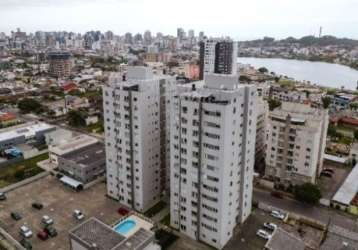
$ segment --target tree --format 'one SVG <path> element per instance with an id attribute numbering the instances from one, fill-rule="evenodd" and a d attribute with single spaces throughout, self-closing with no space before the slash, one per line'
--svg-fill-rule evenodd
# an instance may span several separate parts
<path id="1" fill-rule="evenodd" d="M 86 126 L 86 120 L 85 122 L 86 116 L 86 114 L 82 111 L 72 110 L 67 113 L 67 119 L 70 126 L 77 127 L 82 127 Z"/>
<path id="2" fill-rule="evenodd" d="M 267 73 L 268 71 L 268 69 L 264 67 L 261 67 L 257 70 L 261 73 Z"/>
<path id="3" fill-rule="evenodd" d="M 251 82 L 251 80 L 248 76 L 244 75 L 240 75 L 239 80 L 241 82 Z"/>
<path id="4" fill-rule="evenodd" d="M 357 141 L 358 139 L 358 130 L 355 130 L 354 133 L 354 137 Z"/>
<path id="5" fill-rule="evenodd" d="M 273 99 L 269 99 L 268 102 L 269 106 L 269 110 L 272 111 L 278 107 L 280 107 L 282 103 L 281 102 L 281 101 Z"/>
<path id="6" fill-rule="evenodd" d="M 321 198 L 322 197 L 321 192 L 318 186 L 311 183 L 303 183 L 305 184 L 295 186 L 294 191 L 294 195 L 297 200 L 305 203 L 312 204 L 316 204 Z"/>
<path id="7" fill-rule="evenodd" d="M 25 98 L 21 100 L 20 100 L 17 105 L 21 112 L 22 113 L 28 113 L 32 112 L 39 113 L 43 111 L 43 108 L 40 102 L 39 103 L 36 99 L 30 98 Z"/>
<path id="8" fill-rule="evenodd" d="M 331 103 L 331 98 L 329 96 L 325 96 L 324 98 L 323 96 L 321 100 L 324 108 L 325 109 L 329 108 L 329 107 Z"/>
<path id="9" fill-rule="evenodd" d="M 329 125 L 327 130 L 327 134 L 331 137 L 337 137 L 337 131 L 335 127 L 336 126 L 334 126 L 330 124 Z"/>

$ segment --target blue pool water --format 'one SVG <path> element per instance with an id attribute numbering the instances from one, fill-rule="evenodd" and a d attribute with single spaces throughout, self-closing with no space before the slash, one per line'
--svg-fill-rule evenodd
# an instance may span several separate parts
<path id="1" fill-rule="evenodd" d="M 114 230 L 118 233 L 122 234 L 123 235 L 127 234 L 130 230 L 134 228 L 136 225 L 135 221 L 131 219 L 126 219 L 114 227 Z"/>

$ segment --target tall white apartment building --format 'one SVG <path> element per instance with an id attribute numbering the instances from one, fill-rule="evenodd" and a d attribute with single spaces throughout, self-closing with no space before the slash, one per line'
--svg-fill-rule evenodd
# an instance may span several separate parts
<path id="1" fill-rule="evenodd" d="M 252 85 L 243 85 L 239 84 L 237 75 L 215 74 L 207 74 L 205 78 L 204 86 L 199 88 L 195 85 L 190 89 L 178 91 L 171 105 L 171 129 L 170 133 L 171 141 L 171 199 L 170 203 L 171 215 L 171 226 L 190 237 L 208 244 L 219 249 L 223 248 L 228 241 L 232 237 L 235 226 L 244 222 L 251 212 L 253 171 L 255 151 L 256 121 L 256 87 Z"/>
<path id="2" fill-rule="evenodd" d="M 199 65 L 200 69 L 200 75 L 199 77 L 201 80 L 205 78 L 205 75 L 210 74 L 237 74 L 237 65 L 238 47 L 237 43 L 229 39 L 219 39 L 208 39 L 204 41 L 200 42 L 200 53 L 199 57 L 200 61 Z"/>
<path id="3" fill-rule="evenodd" d="M 283 102 L 281 108 L 277 108 L 269 114 L 267 133 L 266 164 L 265 175 L 276 183 L 282 184 L 286 186 L 300 184 L 307 182 L 316 183 L 316 178 L 322 170 L 324 151 L 326 144 L 326 137 L 328 125 L 328 111 L 326 110 L 313 108 L 304 104 Z"/>
<path id="4" fill-rule="evenodd" d="M 269 109 L 268 102 L 261 96 L 258 96 L 256 106 L 257 104 L 257 121 L 256 134 L 255 161 L 255 171 L 261 174 L 264 174 L 265 159 L 266 141 L 266 128 L 268 119 Z M 259 95 L 259 91 L 258 94 Z"/>
<path id="5" fill-rule="evenodd" d="M 169 163 L 170 159 L 169 152 L 169 116 L 168 107 L 175 79 L 166 75 L 154 75 L 149 68 L 137 66 L 138 67 L 128 67 L 126 75 L 115 74 L 110 77 L 110 86 L 103 88 L 106 149 L 107 179 L 107 191 L 109 196 L 134 209 L 141 212 L 145 211 L 158 202 L 163 192 L 169 188 Z"/>

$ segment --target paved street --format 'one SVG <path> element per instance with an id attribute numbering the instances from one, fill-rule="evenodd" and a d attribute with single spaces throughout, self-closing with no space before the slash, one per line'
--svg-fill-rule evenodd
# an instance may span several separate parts
<path id="1" fill-rule="evenodd" d="M 328 223 L 330 220 L 330 223 L 353 231 L 358 232 L 358 219 L 345 214 L 337 210 L 330 209 L 320 206 L 312 206 L 306 205 L 294 200 L 281 199 L 271 196 L 269 192 L 256 189 L 254 191 L 254 200 L 259 201 L 278 208 L 284 210 L 303 215 L 310 218 L 318 220 L 324 223 Z"/>

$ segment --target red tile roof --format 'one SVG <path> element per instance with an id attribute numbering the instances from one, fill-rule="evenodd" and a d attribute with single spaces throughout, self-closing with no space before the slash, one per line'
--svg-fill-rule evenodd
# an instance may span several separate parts
<path id="1" fill-rule="evenodd" d="M 1 122 L 8 121 L 16 119 L 16 116 L 14 114 L 8 113 L 2 113 L 4 114 L 0 114 L 0 120 Z"/>

